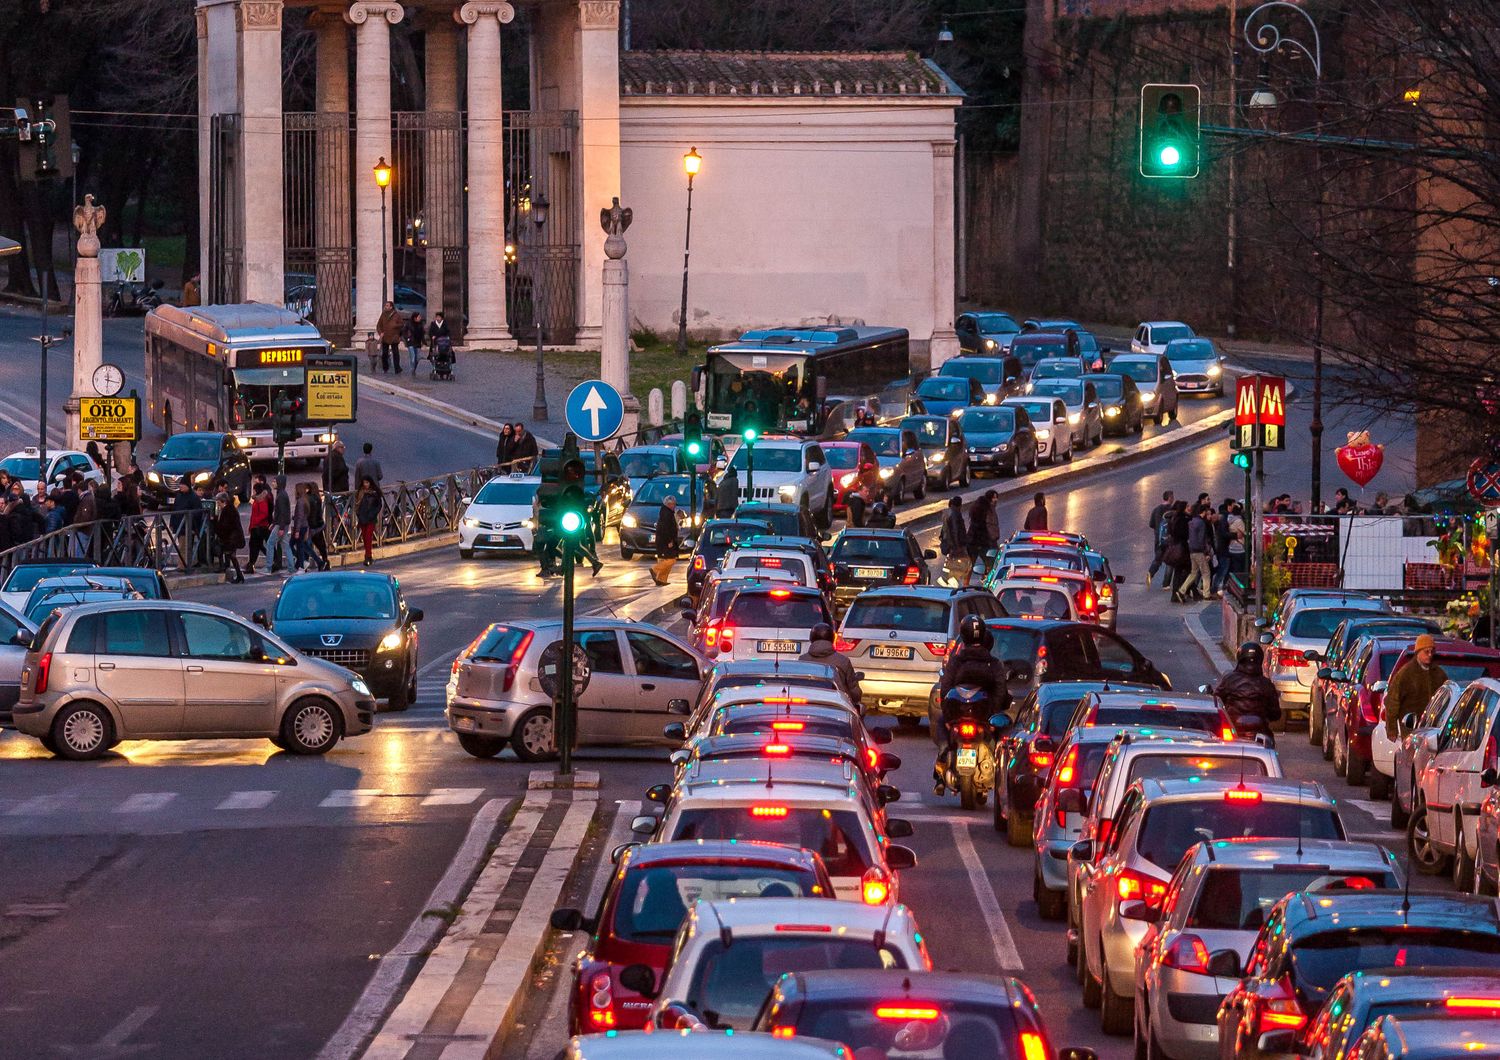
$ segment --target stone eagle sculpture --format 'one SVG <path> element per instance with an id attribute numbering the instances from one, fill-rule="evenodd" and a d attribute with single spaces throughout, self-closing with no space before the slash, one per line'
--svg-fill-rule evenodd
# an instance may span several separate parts
<path id="1" fill-rule="evenodd" d="M 612 197 L 612 207 L 601 209 L 600 221 L 603 229 L 609 236 L 620 237 L 631 225 L 633 218 L 633 211 L 629 208 L 621 208 L 619 197 Z"/>

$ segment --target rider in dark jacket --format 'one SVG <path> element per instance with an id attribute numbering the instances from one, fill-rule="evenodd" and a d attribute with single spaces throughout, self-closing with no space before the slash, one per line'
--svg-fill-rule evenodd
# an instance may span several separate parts
<path id="1" fill-rule="evenodd" d="M 857 710 L 862 713 L 861 688 L 852 662 L 844 655 L 834 649 L 834 630 L 828 623 L 819 623 L 810 630 L 809 647 L 800 657 L 800 661 L 820 663 L 833 667 L 839 674 L 840 682 Z"/>
<path id="2" fill-rule="evenodd" d="M 1270 723 L 1280 719 L 1279 694 L 1275 686 L 1263 673 L 1263 649 L 1258 643 L 1248 642 L 1239 647 L 1235 668 L 1221 677 L 1214 691 L 1222 703 L 1232 722 L 1237 723 L 1241 717 L 1250 716 L 1260 717 L 1263 731 L 1270 732 Z"/>
<path id="3" fill-rule="evenodd" d="M 978 615 L 968 615 L 961 621 L 958 633 L 958 647 L 948 655 L 940 675 L 939 696 L 941 715 L 942 732 L 933 734 L 940 747 L 946 747 L 946 722 L 949 711 L 946 696 L 955 687 L 972 686 L 983 690 L 989 698 L 991 714 L 1008 710 L 1011 700 L 1006 682 L 1007 671 L 1003 663 L 992 654 L 993 636 Z"/>

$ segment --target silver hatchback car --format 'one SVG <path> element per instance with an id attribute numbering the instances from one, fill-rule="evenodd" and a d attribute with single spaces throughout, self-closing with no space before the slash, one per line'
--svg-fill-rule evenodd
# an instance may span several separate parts
<path id="1" fill-rule="evenodd" d="M 27 651 L 13 722 L 21 732 L 37 737 L 55 754 L 70 759 L 97 759 L 119 741 L 141 739 L 263 738 L 294 754 L 324 754 L 344 738 L 371 730 L 376 703 L 365 681 L 345 668 L 302 655 L 275 636 L 220 608 L 177 601 L 134 600 L 87 604 L 54 613 L 45 620 Z"/>

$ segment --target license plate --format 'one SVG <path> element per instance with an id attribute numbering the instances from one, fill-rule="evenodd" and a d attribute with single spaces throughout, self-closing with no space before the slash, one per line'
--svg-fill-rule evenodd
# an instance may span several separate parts
<path id="1" fill-rule="evenodd" d="M 758 644 L 758 651 L 765 653 L 774 653 L 779 654 L 796 653 L 798 649 L 797 642 L 786 640 L 760 640 Z"/>
<path id="2" fill-rule="evenodd" d="M 875 645 L 871 651 L 871 657 L 876 658 L 909 660 L 914 657 L 914 649 L 908 646 L 892 645 Z"/>
<path id="3" fill-rule="evenodd" d="M 956 760 L 956 768 L 960 770 L 971 770 L 977 768 L 977 748 L 960 748 L 957 753 Z"/>
<path id="4" fill-rule="evenodd" d="M 478 727 L 474 719 L 466 717 L 457 717 L 453 719 L 452 727 L 456 731 L 466 732 L 473 731 Z"/>
<path id="5" fill-rule="evenodd" d="M 889 568 L 867 567 L 856 567 L 853 572 L 855 577 L 865 579 L 878 579 L 887 577 L 889 573 Z"/>

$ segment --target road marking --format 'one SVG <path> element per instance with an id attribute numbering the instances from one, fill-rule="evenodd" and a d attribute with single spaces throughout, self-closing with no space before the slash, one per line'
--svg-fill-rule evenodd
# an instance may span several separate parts
<path id="1" fill-rule="evenodd" d="M 116 808 L 115 813 L 132 813 L 155 812 L 163 809 L 177 796 L 173 792 L 153 792 L 151 793 L 139 793 L 129 796 Z"/>
<path id="2" fill-rule="evenodd" d="M 68 800 L 65 796 L 55 794 L 34 796 L 20 802 L 7 812 L 8 816 L 41 815 L 61 810 Z"/>
<path id="3" fill-rule="evenodd" d="M 218 810 L 252 810 L 263 809 L 271 803 L 278 793 L 274 791 L 262 790 L 233 791 L 221 802 L 214 808 Z"/>
<path id="4" fill-rule="evenodd" d="M 98 1045 L 107 1050 L 118 1049 L 158 1011 L 157 1006 L 142 1006 L 135 1009 L 113 1028 L 99 1039 Z"/>
<path id="5" fill-rule="evenodd" d="M 1390 811 L 1389 803 L 1363 799 L 1342 798 L 1337 800 L 1339 804 L 1357 807 L 1377 820 L 1388 815 Z"/>
<path id="6" fill-rule="evenodd" d="M 1024 965 L 988 876 L 985 871 L 967 827 L 959 827 L 959 822 L 952 822 L 951 827 L 955 845 L 966 868 L 976 899 L 988 925 L 1002 971 L 1017 972 L 1024 970 Z"/>
<path id="7" fill-rule="evenodd" d="M 356 808 L 367 807 L 382 793 L 380 789 L 343 789 L 334 791 L 319 804 L 319 808 Z"/>
<path id="8" fill-rule="evenodd" d="M 431 793 L 420 801 L 422 806 L 459 805 L 466 805 L 475 801 L 484 792 L 483 788 L 444 788 L 434 788 Z"/>

